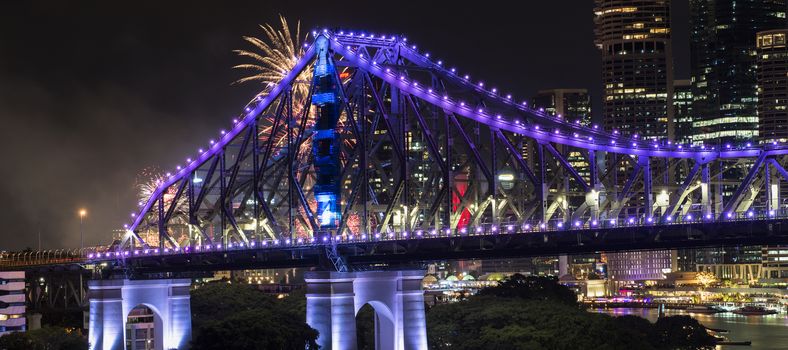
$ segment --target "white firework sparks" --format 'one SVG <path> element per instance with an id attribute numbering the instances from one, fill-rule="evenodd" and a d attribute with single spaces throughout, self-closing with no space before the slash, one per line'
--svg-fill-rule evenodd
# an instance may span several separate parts
<path id="1" fill-rule="evenodd" d="M 300 21 L 298 21 L 293 35 L 285 17 L 280 15 L 281 29 L 275 29 L 271 24 L 259 25 L 266 36 L 262 39 L 245 35 L 244 40 L 253 45 L 258 52 L 247 50 L 233 50 L 240 56 L 252 59 L 252 63 L 239 64 L 232 68 L 250 71 L 252 74 L 239 79 L 234 83 L 258 82 L 264 87 L 260 95 L 264 95 L 269 91 L 270 87 L 278 83 L 293 69 L 304 53 L 304 49 L 301 44 L 300 33 Z M 294 89 L 293 97 L 294 105 L 302 105 L 307 96 L 312 75 L 310 66 L 298 75 L 293 85 Z"/>

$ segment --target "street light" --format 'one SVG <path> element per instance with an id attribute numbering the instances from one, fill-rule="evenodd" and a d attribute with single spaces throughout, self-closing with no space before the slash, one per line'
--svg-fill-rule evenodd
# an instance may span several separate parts
<path id="1" fill-rule="evenodd" d="M 83 252 L 84 244 L 83 225 L 83 221 L 87 213 L 87 212 L 84 208 L 79 210 L 80 224 L 80 245 L 79 256 L 82 256 Z M 82 286 L 84 281 L 82 281 L 83 277 L 81 272 L 79 276 L 80 280 L 79 281 L 80 301 L 84 301 L 84 295 Z"/>
<path id="2" fill-rule="evenodd" d="M 83 225 L 83 221 L 87 213 L 88 212 L 84 209 L 80 209 L 79 211 L 80 223 L 80 252 L 81 254 L 83 247 L 84 249 L 84 244 Z"/>

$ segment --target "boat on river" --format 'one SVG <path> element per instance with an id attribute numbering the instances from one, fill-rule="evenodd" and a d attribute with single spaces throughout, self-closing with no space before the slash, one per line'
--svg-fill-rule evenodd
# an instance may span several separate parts
<path id="1" fill-rule="evenodd" d="M 759 306 L 752 306 L 748 305 L 738 309 L 733 310 L 732 312 L 740 315 L 751 316 L 756 316 L 776 314 L 778 313 L 778 311 L 769 309 Z"/>

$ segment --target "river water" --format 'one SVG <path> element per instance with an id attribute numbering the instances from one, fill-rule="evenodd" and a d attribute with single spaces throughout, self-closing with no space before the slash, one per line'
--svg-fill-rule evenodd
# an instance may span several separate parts
<path id="1" fill-rule="evenodd" d="M 788 349 L 788 317 L 785 313 L 763 316 L 744 316 L 727 312 L 709 315 L 699 314 L 690 314 L 702 324 L 709 328 L 729 330 L 724 336 L 733 341 L 743 341 L 748 340 L 752 341 L 752 346 L 716 346 L 721 350 L 745 350 L 749 349 L 756 350 L 783 350 Z M 652 322 L 656 321 L 658 317 L 658 309 L 634 308 L 612 308 L 608 309 L 589 309 L 593 312 L 607 313 L 612 316 L 633 315 L 645 318 Z M 666 310 L 666 315 L 686 315 L 686 311 L 678 310 Z"/>

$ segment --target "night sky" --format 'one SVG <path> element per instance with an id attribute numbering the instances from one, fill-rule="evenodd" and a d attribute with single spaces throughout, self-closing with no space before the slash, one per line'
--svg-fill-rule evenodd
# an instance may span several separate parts
<path id="1" fill-rule="evenodd" d="M 278 13 L 285 15 L 294 27 L 297 19 L 302 20 L 302 29 L 343 27 L 381 34 L 401 33 L 436 58 L 523 100 L 544 88 L 590 88 L 596 106 L 601 97 L 600 59 L 593 44 L 593 0 L 532 1 L 495 5 L 493 1 L 472 3 L 420 1 L 327 1 L 311 3 L 307 1 L 245 1 L 219 2 L 169 1 L 52 1 L 5 1 L 0 4 L 0 218 L 0 251 L 36 247 L 39 231 L 44 249 L 79 246 L 79 208 L 86 207 L 85 244 L 109 243 L 110 231 L 123 225 L 136 205 L 134 182 L 141 169 L 154 166 L 167 171 L 192 156 L 233 119 L 260 87 L 253 84 L 230 85 L 244 74 L 229 67 L 244 61 L 232 53 L 233 49 L 248 48 L 241 35 L 263 35 L 257 24 L 278 22 Z M 688 78 L 687 2 L 674 1 L 673 25 L 676 78 Z"/>

